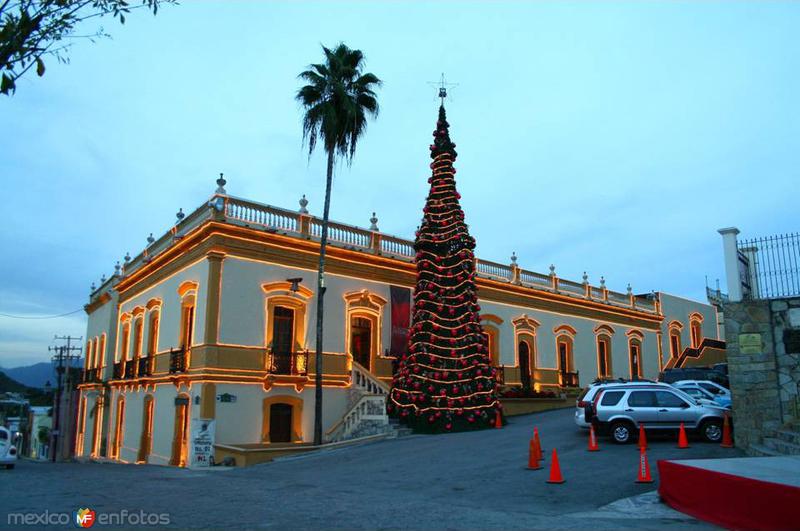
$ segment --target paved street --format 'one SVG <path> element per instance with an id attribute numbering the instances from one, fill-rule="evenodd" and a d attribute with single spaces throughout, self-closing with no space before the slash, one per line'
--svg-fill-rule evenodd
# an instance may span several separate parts
<path id="1" fill-rule="evenodd" d="M 658 483 L 643 485 L 634 483 L 639 455 L 635 445 L 615 446 L 603 437 L 599 453 L 586 452 L 586 432 L 580 432 L 572 422 L 573 408 L 513 418 L 505 429 L 435 436 L 415 436 L 307 455 L 244 469 L 201 471 L 151 466 L 104 464 L 42 464 L 23 461 L 12 471 L 0 471 L 3 487 L 0 499 L 1 526 L 6 526 L 8 512 L 72 511 L 86 506 L 100 513 L 123 510 L 170 514 L 171 526 L 201 528 L 262 527 L 278 529 L 591 529 L 709 529 L 705 525 L 657 504 L 653 495 L 617 502 L 653 491 Z M 678 451 L 674 438 L 651 441 L 649 455 L 653 476 L 657 480 L 656 460 L 667 458 L 739 457 L 738 451 L 692 440 L 692 448 Z M 548 459 L 542 471 L 525 470 L 528 440 L 534 425 L 538 426 Z M 550 451 L 556 445 L 566 483 L 562 485 L 546 484 Z"/>

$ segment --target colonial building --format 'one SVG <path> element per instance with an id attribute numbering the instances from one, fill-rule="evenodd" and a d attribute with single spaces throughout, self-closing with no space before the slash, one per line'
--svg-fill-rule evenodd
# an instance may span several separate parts
<path id="1" fill-rule="evenodd" d="M 111 277 L 93 290 L 89 301 L 85 377 L 80 396 L 76 446 L 76 455 L 183 466 L 193 460 L 189 433 L 213 421 L 216 458 L 311 441 L 313 435 L 315 362 L 313 357 L 316 273 L 322 220 L 309 214 L 303 197 L 299 212 L 228 196 L 222 176 L 211 199 L 186 216 L 179 211 L 177 223 L 133 258 L 127 257 Z M 618 293 L 598 285 L 559 278 L 552 266 L 549 275 L 521 269 L 513 255 L 509 264 L 477 260 L 478 285 L 482 322 L 489 341 L 491 356 L 506 385 L 558 391 L 583 386 L 600 377 L 655 378 L 665 365 L 672 364 L 690 349 L 720 348 L 714 307 L 662 293 Z M 325 324 L 323 366 L 325 439 L 332 441 L 358 436 L 370 421 L 385 421 L 384 403 L 395 355 L 405 348 L 415 274 L 413 242 L 380 232 L 374 215 L 369 230 L 331 221 L 326 271 Z"/>

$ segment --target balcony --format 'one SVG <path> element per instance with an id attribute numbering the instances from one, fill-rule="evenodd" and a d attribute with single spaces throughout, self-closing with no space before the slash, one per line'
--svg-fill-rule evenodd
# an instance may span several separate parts
<path id="1" fill-rule="evenodd" d="M 154 358 L 149 356 L 147 357 L 143 357 L 138 359 L 137 364 L 137 372 L 139 377 L 147 376 L 151 376 L 153 372 L 153 364 Z"/>
<path id="2" fill-rule="evenodd" d="M 559 385 L 562 387 L 570 387 L 575 388 L 580 387 L 579 382 L 579 372 L 559 372 Z"/>
<path id="3" fill-rule="evenodd" d="M 272 374 L 287 375 L 298 375 L 303 376 L 307 375 L 308 365 L 308 351 L 294 352 L 274 352 L 268 349 L 267 353 L 266 366 L 268 372 Z"/>
<path id="4" fill-rule="evenodd" d="M 171 349 L 169 355 L 170 362 L 169 369 L 169 373 L 171 374 L 183 372 L 187 372 L 186 371 L 188 367 L 187 358 L 187 351 L 182 348 L 175 350 Z"/>
<path id="5" fill-rule="evenodd" d="M 93 368 L 84 370 L 83 375 L 83 383 L 97 383 L 101 381 L 101 368 Z"/>
<path id="6" fill-rule="evenodd" d="M 135 370 L 136 368 L 136 362 L 133 360 L 129 360 L 125 362 L 124 369 L 124 379 L 131 379 L 135 378 L 136 374 Z"/>
<path id="7" fill-rule="evenodd" d="M 113 366 L 113 378 L 114 380 L 118 380 L 123 378 L 124 370 L 124 362 L 116 362 Z"/>

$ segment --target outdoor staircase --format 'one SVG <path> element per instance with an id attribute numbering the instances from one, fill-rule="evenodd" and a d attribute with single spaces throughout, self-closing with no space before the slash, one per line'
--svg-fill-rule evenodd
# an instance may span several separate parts
<path id="1" fill-rule="evenodd" d="M 762 444 L 751 445 L 749 453 L 755 456 L 771 456 L 800 455 L 800 426 L 796 425 L 776 430 L 769 437 L 764 437 Z"/>
<path id="2" fill-rule="evenodd" d="M 340 420 L 330 429 L 326 433 L 326 437 L 331 443 L 383 434 L 390 438 L 407 435 L 412 431 L 399 426 L 396 419 L 390 419 L 386 412 L 386 400 L 390 390 L 388 386 L 373 375 L 364 367 L 354 361 L 352 363 L 351 382 L 348 399 L 348 408 Z"/>

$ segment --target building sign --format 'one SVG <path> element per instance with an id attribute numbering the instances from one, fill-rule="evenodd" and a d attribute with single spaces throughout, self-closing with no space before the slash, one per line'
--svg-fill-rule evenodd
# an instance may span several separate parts
<path id="1" fill-rule="evenodd" d="M 763 352 L 762 342 L 762 338 L 761 334 L 754 333 L 752 334 L 739 334 L 739 349 L 741 354 L 758 354 Z"/>
<path id="2" fill-rule="evenodd" d="M 216 396 L 217 400 L 218 401 L 222 403 L 235 403 L 237 399 L 237 397 L 236 396 L 229 393 L 224 393 Z"/>
<path id="3" fill-rule="evenodd" d="M 215 420 L 193 419 L 190 443 L 190 466 L 205 467 L 210 466 L 213 462 L 215 434 Z"/>

